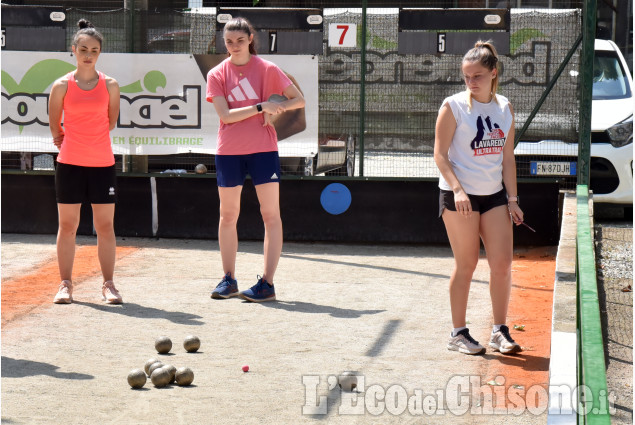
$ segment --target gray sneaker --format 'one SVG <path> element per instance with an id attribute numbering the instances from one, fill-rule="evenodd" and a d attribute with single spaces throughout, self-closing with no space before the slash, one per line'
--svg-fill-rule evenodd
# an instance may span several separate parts
<path id="1" fill-rule="evenodd" d="M 504 354 L 509 354 L 521 352 L 522 350 L 521 346 L 512 339 L 509 333 L 509 329 L 506 325 L 502 325 L 499 331 L 492 333 L 489 345 L 491 348 Z"/>
<path id="2" fill-rule="evenodd" d="M 475 355 L 480 354 L 484 354 L 486 350 L 479 342 L 473 339 L 469 333 L 469 329 L 466 328 L 458 332 L 456 336 L 450 336 L 447 347 L 447 350 L 458 351 L 465 354 Z"/>

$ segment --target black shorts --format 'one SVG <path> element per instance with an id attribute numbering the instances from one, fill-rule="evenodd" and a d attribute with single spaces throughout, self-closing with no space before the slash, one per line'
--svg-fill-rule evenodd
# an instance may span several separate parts
<path id="1" fill-rule="evenodd" d="M 116 199 L 116 173 L 114 165 L 106 167 L 86 167 L 61 163 L 57 163 L 55 175 L 55 186 L 57 203 L 66 204 L 76 204 L 87 201 L 93 204 L 108 204 L 115 203 Z"/>
<path id="2" fill-rule="evenodd" d="M 500 191 L 491 195 L 472 195 L 468 194 L 472 207 L 472 211 L 482 214 L 496 207 L 503 205 L 507 205 L 507 200 L 506 191 L 504 188 Z M 446 208 L 451 211 L 456 211 L 456 207 L 454 199 L 454 195 L 452 191 L 444 190 L 441 189 L 439 199 L 439 217 L 441 217 L 444 209 Z"/>

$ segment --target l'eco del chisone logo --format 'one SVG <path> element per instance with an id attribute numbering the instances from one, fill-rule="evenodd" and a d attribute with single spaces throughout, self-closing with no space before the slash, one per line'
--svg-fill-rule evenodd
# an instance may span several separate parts
<path id="1" fill-rule="evenodd" d="M 170 96 L 157 94 L 158 90 L 167 87 L 167 78 L 161 71 L 153 70 L 146 73 L 143 78 L 121 87 L 119 128 L 158 128 L 197 129 L 201 128 L 201 85 L 183 85 L 181 93 Z M 46 59 L 35 64 L 25 73 L 19 83 L 6 71 L 1 71 L 2 99 L 2 124 L 9 123 L 17 125 L 21 134 L 25 126 L 35 125 L 48 126 L 48 100 L 49 94 L 45 92 L 55 80 L 76 69 L 74 65 L 59 59 Z"/>

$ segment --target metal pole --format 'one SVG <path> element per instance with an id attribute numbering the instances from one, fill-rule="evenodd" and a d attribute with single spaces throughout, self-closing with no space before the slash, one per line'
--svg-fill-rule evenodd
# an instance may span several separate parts
<path id="1" fill-rule="evenodd" d="M 359 127 L 359 144 L 360 142 L 359 152 L 360 158 L 359 175 L 364 177 L 364 145 L 365 123 L 365 87 L 366 65 L 366 38 L 367 24 L 366 20 L 367 16 L 367 0 L 362 0 L 362 13 L 361 44 L 360 95 Z"/>
<path id="2" fill-rule="evenodd" d="M 583 41 L 581 63 L 581 80 L 579 126 L 580 130 L 579 137 L 579 150 L 577 170 L 577 184 L 590 186 L 590 154 L 591 132 L 592 89 L 594 54 L 594 46 L 596 26 L 597 0 L 585 0 L 583 11 Z"/>
<path id="3" fill-rule="evenodd" d="M 134 24 L 135 18 L 134 20 L 135 6 L 135 0 L 125 0 L 124 4 L 124 8 L 128 13 L 128 29 L 127 33 L 128 43 L 128 53 L 134 53 Z"/>

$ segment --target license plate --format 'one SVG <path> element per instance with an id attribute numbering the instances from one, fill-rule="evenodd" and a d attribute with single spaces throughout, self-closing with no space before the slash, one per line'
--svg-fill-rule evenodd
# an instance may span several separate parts
<path id="1" fill-rule="evenodd" d="M 576 162 L 561 162 L 539 161 L 530 161 L 530 175 L 558 175 L 562 176 L 564 175 L 568 176 L 572 175 L 576 175 Z"/>

